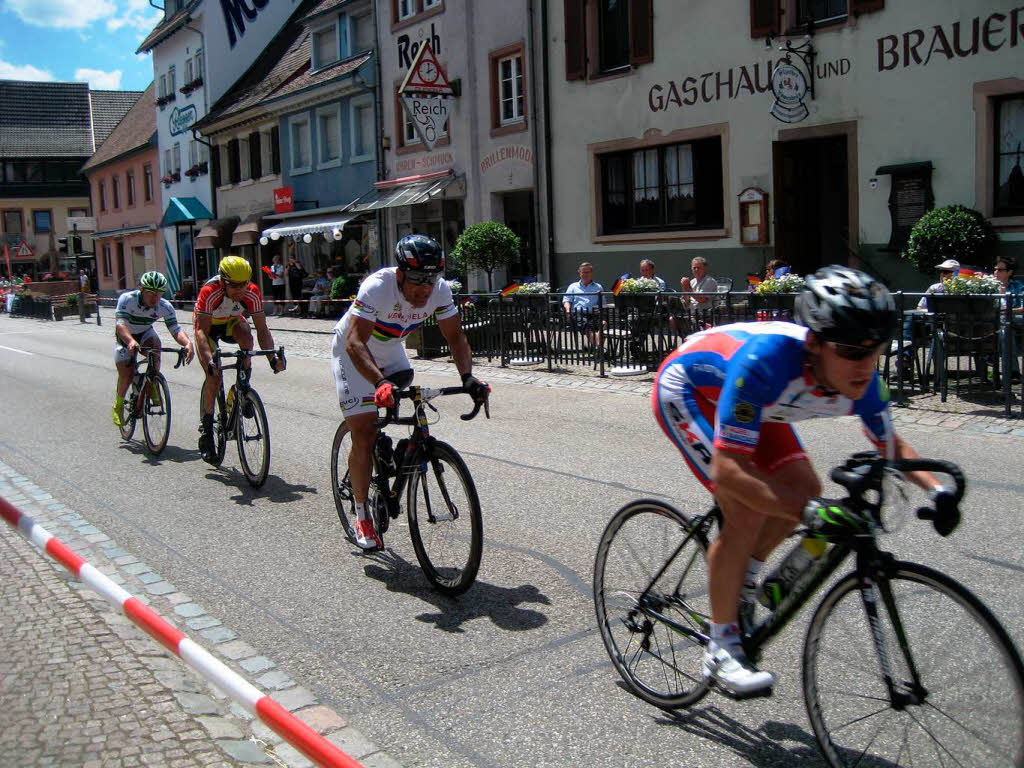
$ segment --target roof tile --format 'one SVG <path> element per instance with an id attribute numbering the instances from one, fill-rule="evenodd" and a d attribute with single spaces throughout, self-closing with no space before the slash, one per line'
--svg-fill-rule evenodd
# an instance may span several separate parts
<path id="1" fill-rule="evenodd" d="M 144 93 L 135 99 L 131 107 L 90 159 L 86 163 L 82 171 L 91 169 L 122 156 L 129 152 L 155 144 L 156 125 L 155 108 L 155 84 L 151 83 Z"/>

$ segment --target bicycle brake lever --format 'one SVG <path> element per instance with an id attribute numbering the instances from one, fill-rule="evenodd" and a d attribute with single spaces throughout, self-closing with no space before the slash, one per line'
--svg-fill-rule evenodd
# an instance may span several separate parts
<path id="1" fill-rule="evenodd" d="M 460 419 L 467 421 L 471 420 L 476 417 L 481 407 L 486 401 L 480 401 L 475 403 L 473 410 L 469 413 L 460 415 Z"/>

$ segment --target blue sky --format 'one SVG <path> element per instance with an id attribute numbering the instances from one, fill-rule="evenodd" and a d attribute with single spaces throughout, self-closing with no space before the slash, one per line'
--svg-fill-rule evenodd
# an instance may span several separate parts
<path id="1" fill-rule="evenodd" d="M 135 51 L 141 41 L 162 17 L 162 12 L 151 6 L 147 0 L 0 0 L 0 79 L 76 81 L 89 82 L 94 89 L 144 90 L 152 79 L 151 55 L 136 56 Z M 163 0 L 153 0 L 161 6 Z"/>

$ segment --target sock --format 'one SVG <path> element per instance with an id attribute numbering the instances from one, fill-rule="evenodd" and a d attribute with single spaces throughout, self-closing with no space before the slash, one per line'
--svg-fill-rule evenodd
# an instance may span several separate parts
<path id="1" fill-rule="evenodd" d="M 369 519 L 368 511 L 365 502 L 354 502 L 356 516 L 358 520 L 365 520 Z"/>
<path id="2" fill-rule="evenodd" d="M 710 626 L 711 636 L 707 649 L 708 653 L 713 653 L 720 648 L 740 646 L 740 633 L 738 624 L 734 622 L 719 624 L 711 622 Z"/>

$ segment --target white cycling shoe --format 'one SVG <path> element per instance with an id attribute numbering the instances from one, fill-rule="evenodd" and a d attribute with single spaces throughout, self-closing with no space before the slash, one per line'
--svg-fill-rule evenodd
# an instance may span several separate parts
<path id="1" fill-rule="evenodd" d="M 717 648 L 714 652 L 706 651 L 702 663 L 702 668 L 705 679 L 710 679 L 730 693 L 740 696 L 745 696 L 765 691 L 771 688 L 774 683 L 774 677 L 771 673 L 759 670 L 751 663 L 740 646 L 727 646 Z"/>
<path id="2" fill-rule="evenodd" d="M 355 540 L 357 545 L 364 550 L 377 550 L 383 547 L 381 539 L 377 533 L 371 520 L 367 519 L 365 520 L 357 520 L 355 523 Z"/>

